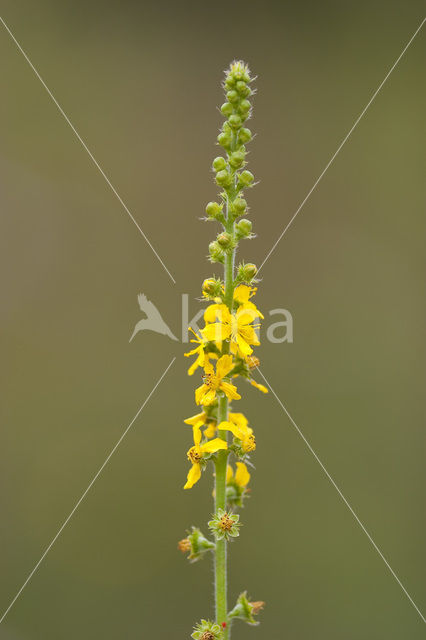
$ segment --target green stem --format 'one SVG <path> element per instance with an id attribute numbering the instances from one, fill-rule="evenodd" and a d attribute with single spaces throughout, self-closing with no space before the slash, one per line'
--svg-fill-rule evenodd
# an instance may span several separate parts
<path id="1" fill-rule="evenodd" d="M 227 544 L 226 539 L 216 540 L 215 567 L 215 588 L 216 620 L 218 624 L 226 623 L 224 630 L 224 640 L 230 640 L 230 631 L 227 614 Z M 226 479 L 228 451 L 219 451 L 216 462 L 215 487 L 215 512 L 219 509 L 226 509 Z M 225 254 L 224 275 L 224 300 L 231 313 L 233 306 L 235 250 Z M 219 398 L 218 413 L 218 423 L 228 420 L 228 398 L 224 395 Z M 229 215 L 229 201 L 225 228 L 229 232 L 234 234 L 234 223 Z M 224 354 L 229 353 L 229 341 L 224 341 L 222 352 Z M 219 431 L 218 434 L 221 438 L 227 441 L 227 431 Z"/>
<path id="2" fill-rule="evenodd" d="M 225 539 L 216 541 L 215 565 L 215 592 L 216 614 L 216 622 L 221 625 L 225 622 L 227 625 L 227 544 Z M 222 451 L 217 455 L 215 481 L 215 508 L 216 514 L 219 508 L 226 509 L 226 480 L 227 458 L 227 451 Z M 221 421 L 227 420 L 228 406 L 228 402 L 226 396 L 219 399 L 218 416 L 218 420 Z M 219 431 L 219 436 L 226 440 L 227 436 L 227 431 Z M 228 639 L 227 626 L 224 630 L 224 637 Z"/>

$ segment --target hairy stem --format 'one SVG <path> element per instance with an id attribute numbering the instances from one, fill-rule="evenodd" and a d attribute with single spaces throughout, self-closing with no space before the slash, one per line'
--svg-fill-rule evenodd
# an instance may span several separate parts
<path id="1" fill-rule="evenodd" d="M 227 543 L 225 538 L 216 542 L 215 565 L 215 588 L 216 620 L 218 624 L 226 623 L 224 630 L 224 640 L 230 640 L 230 631 L 227 616 Z M 219 452 L 216 463 L 215 494 L 215 508 L 216 514 L 219 508 L 226 509 L 226 477 L 228 452 L 224 450 Z M 225 254 L 224 273 L 224 300 L 231 313 L 233 306 L 235 249 Z M 228 420 L 228 398 L 224 396 L 219 398 L 218 415 L 218 423 Z M 234 234 L 234 223 L 229 212 L 229 197 L 228 195 L 227 208 L 227 217 L 225 227 L 229 233 Z M 222 351 L 223 355 L 229 353 L 229 341 L 224 341 Z M 218 434 L 222 439 L 227 440 L 227 431 L 219 431 Z"/>

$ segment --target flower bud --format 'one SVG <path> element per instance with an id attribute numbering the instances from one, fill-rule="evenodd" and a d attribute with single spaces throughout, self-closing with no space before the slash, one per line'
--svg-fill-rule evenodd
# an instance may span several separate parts
<path id="1" fill-rule="evenodd" d="M 225 170 L 220 170 L 216 175 L 216 181 L 219 186 L 225 186 L 223 187 L 229 186 L 232 182 L 232 176 Z M 245 173 L 247 172 L 242 172 Z"/>
<path id="2" fill-rule="evenodd" d="M 241 127 L 242 123 L 241 117 L 239 115 L 235 114 L 232 114 L 228 119 L 229 124 L 235 129 Z"/>
<path id="3" fill-rule="evenodd" d="M 244 144 L 250 141 L 252 137 L 251 131 L 247 128 L 241 128 L 238 134 L 238 138 L 241 143 Z"/>
<path id="4" fill-rule="evenodd" d="M 209 249 L 210 261 L 213 262 L 218 262 L 223 263 L 224 259 L 224 253 L 222 249 L 217 241 L 214 241 L 209 244 Z"/>
<path id="5" fill-rule="evenodd" d="M 209 218 L 218 218 L 222 213 L 222 206 L 220 205 L 216 202 L 209 202 L 206 207 L 206 212 Z"/>
<path id="6" fill-rule="evenodd" d="M 252 228 L 252 223 L 250 220 L 246 219 L 241 219 L 236 226 L 237 237 L 242 238 L 247 237 L 251 234 Z"/>
<path id="7" fill-rule="evenodd" d="M 239 80 L 236 84 L 236 89 L 239 94 L 243 96 L 247 96 L 252 92 L 243 80 Z"/>
<path id="8" fill-rule="evenodd" d="M 242 282 L 250 283 L 257 274 L 257 267 L 251 263 L 245 264 L 239 264 L 237 274 L 237 281 Z"/>
<path id="9" fill-rule="evenodd" d="M 226 117 L 230 116 L 233 112 L 234 108 L 232 104 L 229 102 L 224 102 L 226 103 L 222 104 L 221 109 L 222 114 L 226 116 Z"/>
<path id="10" fill-rule="evenodd" d="M 222 291 L 222 282 L 218 279 L 213 278 L 205 279 L 202 285 L 202 292 L 204 296 L 210 298 L 214 298 L 221 295 Z"/>
<path id="11" fill-rule="evenodd" d="M 223 132 L 218 135 L 217 139 L 220 145 L 226 149 L 231 145 L 231 137 L 228 133 Z"/>
<path id="12" fill-rule="evenodd" d="M 241 151 L 235 151 L 230 155 L 229 159 L 229 163 L 232 167 L 236 169 L 240 167 L 243 163 L 245 158 L 245 153 Z"/>
<path id="13" fill-rule="evenodd" d="M 250 111 L 251 107 L 251 103 L 246 99 L 242 100 L 239 106 L 239 110 L 243 113 L 246 113 Z"/>
<path id="14" fill-rule="evenodd" d="M 242 620 L 251 625 L 257 625 L 260 623 L 255 620 L 253 616 L 258 614 L 263 607 L 265 603 L 260 601 L 254 602 L 249 602 L 247 596 L 247 592 L 242 592 L 238 598 L 235 606 L 232 610 L 228 615 L 229 619 L 237 618 Z"/>
<path id="15" fill-rule="evenodd" d="M 239 183 L 243 188 L 249 186 L 253 183 L 254 179 L 254 176 L 250 171 L 246 170 L 239 175 Z"/>
<path id="16" fill-rule="evenodd" d="M 226 168 L 226 159 L 221 156 L 217 156 L 214 160 L 212 164 L 213 168 L 216 172 L 222 170 Z"/>
<path id="17" fill-rule="evenodd" d="M 234 200 L 233 204 L 233 208 L 234 212 L 238 215 L 241 215 L 246 211 L 247 205 L 246 201 L 242 198 L 238 198 Z"/>
<path id="18" fill-rule="evenodd" d="M 230 103 L 234 103 L 238 101 L 239 100 L 239 96 L 237 92 L 237 91 L 233 90 L 228 91 L 226 95 L 227 99 Z"/>
<path id="19" fill-rule="evenodd" d="M 232 235 L 226 232 L 223 232 L 217 236 L 217 241 L 222 249 L 228 249 L 232 247 L 233 245 L 233 240 Z"/>

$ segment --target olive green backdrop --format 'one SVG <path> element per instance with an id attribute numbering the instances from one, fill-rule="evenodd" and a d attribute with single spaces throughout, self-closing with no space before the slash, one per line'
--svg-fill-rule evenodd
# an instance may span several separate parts
<path id="1" fill-rule="evenodd" d="M 188 293 L 195 313 L 201 280 L 213 273 L 204 256 L 215 229 L 200 221 L 206 202 L 217 194 L 210 169 L 220 117 L 222 71 L 234 57 L 246 59 L 258 76 L 250 167 L 261 183 L 248 194 L 257 238 L 242 247 L 242 257 L 259 265 L 422 20 L 423 2 L 91 2 L 3 1 L 4 18 L 177 281 L 174 285 L 91 161 L 4 28 L 0 25 L 1 120 L 2 370 L 0 608 L 3 612 L 173 357 L 174 364 L 1 626 L 1 640 L 187 638 L 196 619 L 212 616 L 212 572 L 209 560 L 190 567 L 175 548 L 189 524 L 203 526 L 211 511 L 211 479 L 206 475 L 192 491 L 183 492 L 190 433 L 181 420 L 195 412 L 192 392 L 200 377 L 188 378 L 184 345 L 153 333 L 140 333 L 130 345 L 127 340 L 141 315 L 135 298 L 140 290 L 153 300 L 176 335 L 180 335 L 181 293 Z M 292 311 L 295 343 L 274 345 L 264 342 L 259 350 L 262 370 L 419 607 L 425 612 L 424 555 L 424 250 L 424 64 L 426 37 L 421 31 L 263 269 L 257 304 L 266 311 L 280 306 Z M 242 589 L 267 602 L 258 630 L 235 625 L 234 638 L 312 640 L 423 639 L 425 625 L 274 398 L 246 388 L 243 407 L 256 430 L 258 445 L 251 500 L 244 511 L 242 535 L 230 548 L 230 593 L 232 601 Z"/>

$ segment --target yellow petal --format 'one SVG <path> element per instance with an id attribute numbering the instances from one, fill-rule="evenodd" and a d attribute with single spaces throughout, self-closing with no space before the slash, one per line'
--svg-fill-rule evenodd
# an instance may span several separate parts
<path id="1" fill-rule="evenodd" d="M 235 476 L 235 480 L 240 487 L 246 487 L 248 484 L 250 480 L 250 474 L 245 464 L 241 462 L 237 462 L 236 465 L 237 466 L 237 470 Z"/>
<path id="2" fill-rule="evenodd" d="M 229 431 L 231 431 L 232 434 L 239 439 L 242 439 L 242 434 L 238 426 L 232 423 L 227 421 L 222 421 L 218 426 L 218 430 Z"/>
<path id="3" fill-rule="evenodd" d="M 205 422 L 206 416 L 206 412 L 202 412 L 195 415 L 184 420 L 184 423 L 193 426 L 197 425 L 198 426 L 202 426 Z"/>
<path id="4" fill-rule="evenodd" d="M 220 322 L 227 322 L 229 318 L 229 312 L 228 307 L 224 304 L 213 304 L 206 308 L 204 315 L 204 319 L 206 323 L 211 323 L 217 320 Z"/>
<path id="5" fill-rule="evenodd" d="M 229 400 L 236 400 L 241 399 L 241 395 L 237 392 L 237 390 L 236 386 L 230 383 L 225 382 L 221 382 L 220 387 L 223 391 Z"/>
<path id="6" fill-rule="evenodd" d="M 209 388 L 206 384 L 203 384 L 195 390 L 195 401 L 197 405 L 201 405 L 201 400 L 203 396 Z"/>
<path id="7" fill-rule="evenodd" d="M 255 345 L 259 345 L 260 343 L 257 335 L 254 326 L 250 325 L 246 325 L 239 328 L 239 334 L 248 344 Z"/>
<path id="8" fill-rule="evenodd" d="M 204 434 L 204 436 L 209 439 L 214 437 L 216 433 L 216 423 L 213 422 L 209 424 L 209 426 L 205 429 Z"/>
<path id="9" fill-rule="evenodd" d="M 236 342 L 238 346 L 239 350 L 243 356 L 244 357 L 248 356 L 249 355 L 253 352 L 253 350 L 250 346 L 239 333 L 236 336 Z"/>
<path id="10" fill-rule="evenodd" d="M 204 366 L 204 372 L 207 374 L 214 374 L 214 368 L 212 364 L 208 361 L 207 361 Z"/>
<path id="11" fill-rule="evenodd" d="M 241 303 L 245 303 L 249 301 L 251 289 L 248 285 L 241 284 L 235 288 L 233 296 L 234 300 L 236 300 Z"/>
<path id="12" fill-rule="evenodd" d="M 229 465 L 227 465 L 226 481 L 227 483 L 232 479 L 233 475 L 233 470 L 231 466 Z"/>
<path id="13" fill-rule="evenodd" d="M 217 375 L 220 379 L 224 377 L 233 369 L 234 365 L 233 359 L 232 355 L 226 354 L 228 355 L 224 355 L 217 361 L 216 370 Z"/>
<path id="14" fill-rule="evenodd" d="M 218 451 L 219 450 L 227 449 L 227 442 L 224 440 L 220 438 L 216 438 L 208 442 L 201 445 L 201 449 L 203 453 L 214 453 Z"/>
<path id="15" fill-rule="evenodd" d="M 189 489 L 193 487 L 196 482 L 200 479 L 201 475 L 201 467 L 199 463 L 195 463 L 191 468 L 188 473 L 187 477 L 187 481 L 185 485 L 184 484 L 184 489 Z"/>
<path id="16" fill-rule="evenodd" d="M 193 375 L 193 374 L 198 367 L 203 367 L 205 362 L 206 356 L 205 358 L 204 350 L 201 350 L 198 356 L 191 366 L 189 367 L 188 371 L 188 375 Z"/>
<path id="17" fill-rule="evenodd" d="M 214 402 L 214 401 L 216 397 L 216 391 L 213 389 L 209 389 L 201 398 L 201 400 L 199 404 L 205 405 L 209 405 Z"/>
<path id="18" fill-rule="evenodd" d="M 194 445 L 199 445 L 201 441 L 202 436 L 201 431 L 201 427 L 198 425 L 194 425 L 193 428 L 193 437 Z"/>
<path id="19" fill-rule="evenodd" d="M 210 324 L 207 324 L 205 328 L 201 330 L 203 337 L 206 341 L 220 342 L 227 339 L 230 335 L 231 331 L 231 327 L 228 325 L 215 322 Z"/>
<path id="20" fill-rule="evenodd" d="M 255 380 L 251 380 L 251 384 L 262 392 L 264 393 L 268 393 L 269 391 L 267 387 L 261 384 L 256 382 Z"/>
<path id="21" fill-rule="evenodd" d="M 261 319 L 265 319 L 263 315 L 259 310 L 254 303 L 250 302 L 247 302 L 240 306 L 238 310 L 238 314 L 241 313 L 245 312 L 250 315 L 251 315 L 253 319 L 260 317 Z"/>
<path id="22" fill-rule="evenodd" d="M 246 429 L 248 425 L 248 420 L 244 415 L 243 413 L 236 413 L 230 412 L 229 415 L 229 420 L 238 426 L 243 429 Z"/>
<path id="23" fill-rule="evenodd" d="M 198 353 L 200 349 L 200 345 L 192 350 L 184 354 L 185 357 L 188 357 L 195 354 L 196 353 Z"/>

